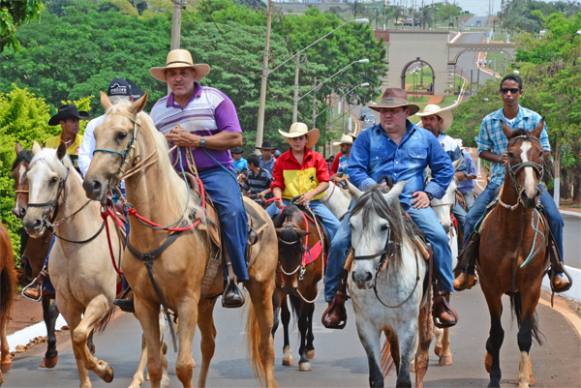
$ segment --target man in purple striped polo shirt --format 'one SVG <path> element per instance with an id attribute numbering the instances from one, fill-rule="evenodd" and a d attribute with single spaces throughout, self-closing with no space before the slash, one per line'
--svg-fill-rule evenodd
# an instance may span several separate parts
<path id="1" fill-rule="evenodd" d="M 243 141 L 242 132 L 234 104 L 229 97 L 217 89 L 200 85 L 200 80 L 210 72 L 210 66 L 206 64 L 195 64 L 189 51 L 181 49 L 169 51 L 165 66 L 150 69 L 152 76 L 158 80 L 166 82 L 171 92 L 156 102 L 151 112 L 151 116 L 158 130 L 164 133 L 170 145 L 179 146 L 172 156 L 180 162 L 177 167 L 179 173 L 186 163 L 185 150 L 190 147 L 201 179 L 207 192 L 214 203 L 220 219 L 222 238 L 227 250 L 238 282 L 249 280 L 245 257 L 248 233 L 247 228 L 247 218 L 238 184 L 235 177 L 230 149 L 242 145 Z M 236 284 L 236 280 L 229 275 L 221 303 L 226 307 L 240 307 L 244 302 L 244 296 Z"/>

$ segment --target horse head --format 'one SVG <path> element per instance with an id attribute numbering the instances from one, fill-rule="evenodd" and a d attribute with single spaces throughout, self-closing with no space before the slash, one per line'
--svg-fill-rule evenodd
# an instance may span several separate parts
<path id="1" fill-rule="evenodd" d="M 308 238 L 307 227 L 306 220 L 302 211 L 296 206 L 292 204 L 284 208 L 281 213 L 275 219 L 276 232 L 278 240 L 279 252 L 279 266 L 288 283 L 294 288 L 298 288 L 298 273 L 301 267 L 303 255 L 305 251 L 305 238 Z"/>
<path id="2" fill-rule="evenodd" d="M 539 186 L 544 172 L 544 153 L 539 140 L 540 135 L 544 127 L 544 120 L 541 120 L 534 130 L 527 132 L 523 130 L 513 130 L 503 123 L 503 131 L 509 141 L 507 152 L 508 157 L 507 172 L 508 178 L 512 186 L 515 190 L 519 200 L 525 207 L 532 208 L 536 206 L 539 200 L 540 194 Z"/>
<path id="3" fill-rule="evenodd" d="M 38 143 L 34 142 L 32 150 L 33 156 L 26 176 L 29 186 L 29 196 L 28 207 L 23 218 L 23 224 L 27 232 L 31 237 L 36 238 L 42 236 L 57 216 L 59 206 L 63 204 L 65 187 L 69 175 L 74 168 L 70 160 L 66 154 L 66 146 L 61 143 L 57 150 L 49 148 L 41 148 Z"/>
<path id="4" fill-rule="evenodd" d="M 86 175 L 83 186 L 88 197 L 95 200 L 104 201 L 109 191 L 120 181 L 128 166 L 132 166 L 140 155 L 136 151 L 138 130 L 144 124 L 138 115 L 144 107 L 147 100 L 147 94 L 132 103 L 123 101 L 113 105 L 106 94 L 101 91 L 101 102 L 106 111 L 104 122 L 95 129 L 94 133 L 96 145 L 93 158 Z"/>
<path id="5" fill-rule="evenodd" d="M 392 251 L 393 247 L 398 245 L 402 238 L 403 224 L 401 217 L 399 197 L 404 187 L 406 182 L 402 181 L 397 183 L 385 194 L 383 185 L 377 185 L 360 196 L 353 210 L 350 220 L 351 232 L 351 245 L 354 250 L 354 259 L 351 272 L 352 280 L 359 289 L 372 287 L 378 272 Z"/>
<path id="6" fill-rule="evenodd" d="M 32 158 L 32 152 L 29 150 L 24 150 L 20 144 L 15 143 L 16 158 L 12 166 L 11 175 L 14 181 L 15 200 L 15 204 L 12 211 L 15 216 L 21 219 L 25 216 L 28 201 L 28 195 L 29 191 L 28 182 L 26 175 L 30 163 Z"/>

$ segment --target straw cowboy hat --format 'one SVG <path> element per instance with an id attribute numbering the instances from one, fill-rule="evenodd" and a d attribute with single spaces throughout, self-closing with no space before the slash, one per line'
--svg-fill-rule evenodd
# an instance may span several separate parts
<path id="1" fill-rule="evenodd" d="M 381 99 L 378 103 L 373 102 L 369 103 L 368 107 L 374 110 L 379 111 L 384 108 L 389 108 L 408 107 L 410 112 L 409 113 L 410 116 L 414 114 L 420 110 L 419 106 L 413 103 L 410 103 L 407 99 L 407 94 L 404 89 L 398 88 L 387 88 L 384 93 Z"/>
<path id="2" fill-rule="evenodd" d="M 283 131 L 278 129 L 278 131 L 282 136 L 288 139 L 295 138 L 306 135 L 307 137 L 307 141 L 306 148 L 313 148 L 319 139 L 320 135 L 319 129 L 315 128 L 309 131 L 308 127 L 305 123 L 299 122 L 294 122 L 290 127 L 288 132 Z"/>
<path id="3" fill-rule="evenodd" d="M 184 49 L 174 49 L 168 53 L 165 66 L 161 67 L 154 67 L 149 70 L 151 74 L 155 79 L 166 82 L 165 70 L 175 68 L 192 68 L 195 72 L 195 81 L 199 81 L 210 72 L 210 65 L 202 63 L 195 64 L 189 51 Z"/>
<path id="4" fill-rule="evenodd" d="M 255 147 L 256 149 L 263 150 L 268 150 L 272 151 L 276 149 L 276 147 L 269 141 L 264 141 L 260 147 Z"/>
<path id="5" fill-rule="evenodd" d="M 338 141 L 333 142 L 333 146 L 338 146 L 344 144 L 349 144 L 349 145 L 353 144 L 353 137 L 350 135 L 348 134 L 344 134 L 340 137 L 342 138 Z"/>
<path id="6" fill-rule="evenodd" d="M 63 121 L 70 118 L 76 118 L 80 120 L 89 119 L 89 113 L 85 111 L 79 111 L 75 105 L 65 105 L 58 108 L 58 112 L 55 115 L 51 117 L 48 123 L 51 126 L 58 125 L 60 121 Z"/>
<path id="7" fill-rule="evenodd" d="M 452 124 L 453 120 L 452 108 L 450 107 L 442 108 L 438 105 L 434 104 L 427 104 L 421 112 L 417 113 L 417 116 L 424 117 L 434 115 L 439 116 L 442 120 L 442 133 L 449 129 Z"/>

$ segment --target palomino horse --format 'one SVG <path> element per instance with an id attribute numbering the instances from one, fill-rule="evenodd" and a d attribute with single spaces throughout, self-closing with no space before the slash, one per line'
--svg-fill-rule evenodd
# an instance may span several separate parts
<path id="1" fill-rule="evenodd" d="M 275 219 L 275 223 L 279 250 L 279 267 L 277 275 L 277 288 L 274 299 L 275 311 L 275 324 L 273 332 L 277 330 L 278 318 L 277 310 L 281 307 L 288 293 L 291 300 L 292 306 L 298 317 L 298 325 L 300 333 L 299 360 L 299 370 L 304 371 L 312 370 L 309 360 L 314 357 L 314 340 L 312 320 L 317 296 L 317 284 L 321 279 L 324 273 L 325 237 L 320 226 L 315 219 L 313 213 L 307 210 L 302 210 L 293 204 L 289 204 Z M 286 306 L 283 305 L 284 342 L 283 349 L 283 365 L 290 365 L 292 358 L 289 344 L 288 331 L 289 320 L 284 317 Z"/>
<path id="2" fill-rule="evenodd" d="M 429 291 L 426 298 L 422 298 L 422 291 L 427 273 L 427 265 L 418 248 L 413 241 L 413 232 L 404 219 L 399 200 L 399 196 L 406 182 L 398 182 L 388 193 L 384 193 L 380 187 L 375 187 L 360 195 L 351 216 L 350 222 L 352 234 L 351 241 L 354 253 L 348 284 L 356 317 L 356 325 L 360 340 L 367 354 L 369 366 L 369 382 L 371 387 L 384 387 L 384 377 L 380 367 L 382 356 L 380 352 L 380 342 L 382 331 L 386 334 L 397 371 L 397 386 L 411 386 L 410 365 L 415 353 L 416 386 L 421 387 L 428 365 L 428 352 L 431 340 L 431 321 Z M 415 345 L 419 335 L 419 346 Z"/>
<path id="3" fill-rule="evenodd" d="M 97 359 L 91 352 L 86 343 L 91 332 L 105 329 L 113 310 L 112 300 L 115 296 L 118 277 L 113 264 L 109 249 L 114 253 L 120 252 L 120 241 L 114 237 L 109 243 L 103 229 L 115 227 L 111 219 L 103 220 L 100 211 L 100 204 L 87 199 L 83 191 L 81 178 L 66 155 L 66 150 L 62 143 L 57 151 L 47 148 L 43 149 L 35 142 L 33 148 L 33 157 L 27 175 L 30 190 L 28 207 L 23 221 L 28 232 L 33 238 L 44 234 L 49 228 L 54 230 L 56 240 L 49 257 L 49 272 L 56 291 L 56 302 L 69 327 L 76 361 L 82 387 L 91 387 L 91 382 L 87 370 L 92 370 L 107 383 L 113 380 L 113 369 L 105 361 Z"/>
<path id="4" fill-rule="evenodd" d="M 499 195 L 498 202 L 485 219 L 480 229 L 480 242 L 477 266 L 480 284 L 488 305 L 491 321 L 490 333 L 486 343 L 485 369 L 490 373 L 489 386 L 500 387 L 501 373 L 499 355 L 504 336 L 504 331 L 501 324 L 502 305 L 501 296 L 509 293 L 518 323 L 518 345 L 521 352 L 519 367 L 519 387 L 527 387 L 535 381 L 529 352 L 532 344 L 532 336 L 540 343 L 539 332 L 535 315 L 535 311 L 540 295 L 542 279 L 548 264 L 547 257 L 550 229 L 537 207 L 540 192 L 538 187 L 543 174 L 543 150 L 538 139 L 544 125 L 542 120 L 533 131 L 513 130 L 504 125 L 503 132 L 509 140 L 508 147 L 509 160 L 507 164 L 504 182 Z"/>
<path id="5" fill-rule="evenodd" d="M 96 151 L 85 180 L 85 190 L 90 197 L 102 201 L 121 177 L 125 178 L 127 199 L 134 207 L 134 217 L 130 218 L 131 234 L 122 262 L 125 275 L 134 292 L 136 314 L 142 326 L 149 354 L 148 366 L 152 387 L 159 387 L 162 367 L 158 317 L 161 303 L 165 309 L 172 309 L 179 317 L 178 337 L 179 345 L 176 367 L 176 374 L 184 387 L 192 387 L 194 361 L 192 355 L 193 335 L 198 324 L 201 332 L 202 361 L 198 384 L 205 387 L 209 364 L 214 353 L 216 331 L 213 319 L 214 304 L 224 285 L 221 268 L 210 278 L 208 289 L 202 290 L 202 283 L 208 263 L 217 259 L 209 237 L 203 198 L 190 190 L 173 168 L 168 155 L 168 146 L 162 134 L 158 132 L 149 116 L 142 111 L 147 99 L 147 95 L 131 104 L 120 103 L 112 105 L 107 96 L 101 93 L 101 101 L 106 111 L 104 123 L 95 130 Z M 278 247 L 274 226 L 265 211 L 252 201 L 245 199 L 245 205 L 254 225 L 257 238 L 249 250 L 249 269 L 250 279 L 246 284 L 252 301 L 248 315 L 248 338 L 252 362 L 259 375 L 264 378 L 267 386 L 275 386 L 273 341 L 271 333 L 273 322 L 273 296 Z M 143 219 L 155 220 L 156 224 L 170 227 L 152 228 L 142 223 Z M 142 252 L 148 252 L 144 258 Z"/>
<path id="6" fill-rule="evenodd" d="M 4 382 L 3 373 L 6 373 L 11 366 L 12 362 L 6 335 L 6 329 L 11 310 L 15 291 L 16 291 L 16 273 L 14 267 L 14 261 L 12 247 L 8 233 L 4 226 L 0 223 L 0 386 Z"/>
<path id="7" fill-rule="evenodd" d="M 21 234 L 21 265 L 20 282 L 23 287 L 30 283 L 33 279 L 37 277 L 42 269 L 46 255 L 48 255 L 52 234 L 48 231 L 38 238 L 30 238 L 24 230 Z M 15 146 L 16 154 L 16 158 L 12 166 L 12 176 L 14 180 L 15 204 L 13 211 L 14 215 L 21 219 L 25 216 L 28 200 L 29 192 L 28 181 L 26 177 L 33 153 L 29 150 L 24 150 L 17 142 Z M 40 366 L 44 368 L 54 368 L 58 362 L 58 354 L 56 346 L 56 340 L 55 327 L 59 312 L 53 297 L 42 294 L 42 300 L 43 318 L 47 331 L 47 349 L 41 362 Z M 89 347 L 94 350 L 94 347 L 91 334 Z"/>

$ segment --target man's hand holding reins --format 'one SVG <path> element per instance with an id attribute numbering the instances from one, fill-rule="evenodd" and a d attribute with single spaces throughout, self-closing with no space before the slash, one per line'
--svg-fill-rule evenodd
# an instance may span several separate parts
<path id="1" fill-rule="evenodd" d="M 421 191 L 417 191 L 412 194 L 412 207 L 420 209 L 429 207 L 430 205 L 430 200 L 426 192 Z"/>

